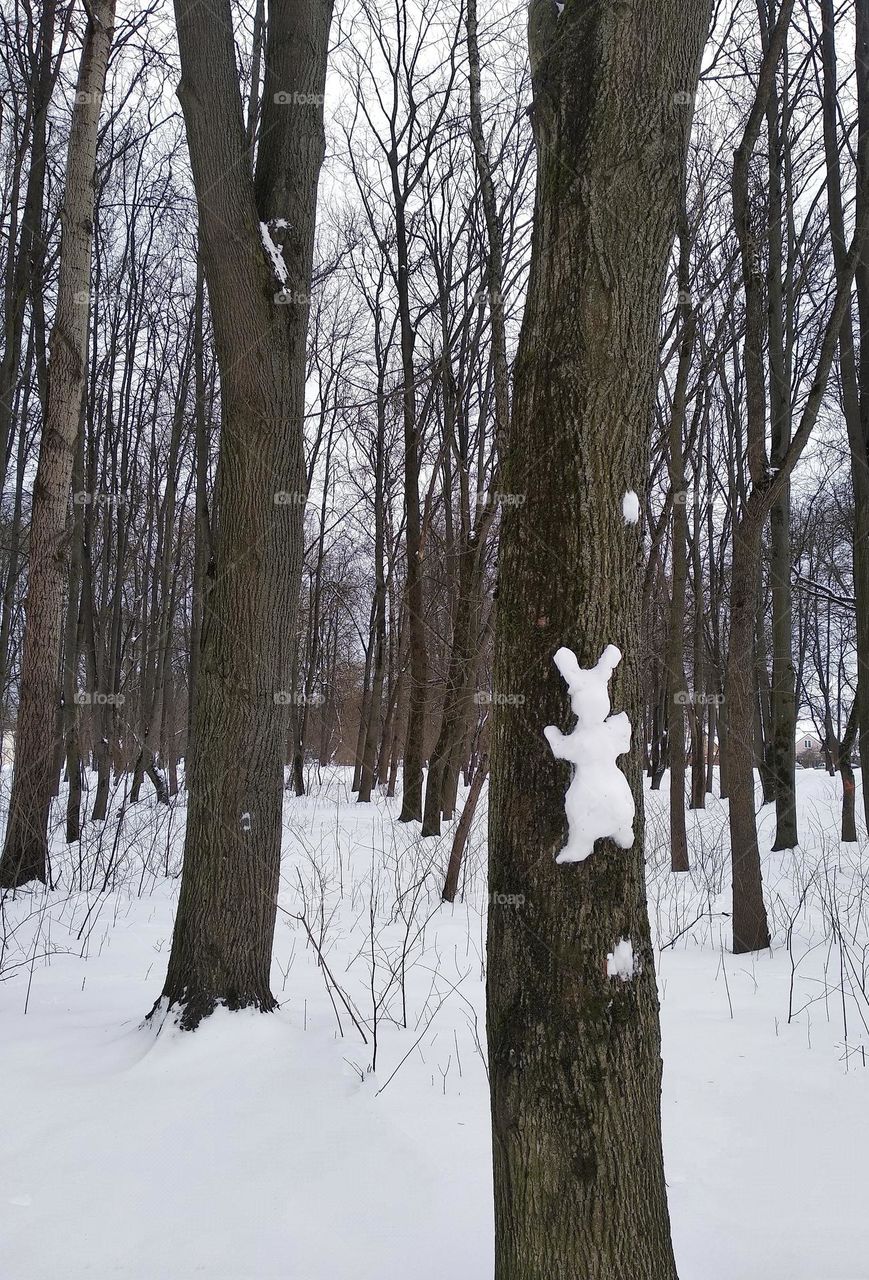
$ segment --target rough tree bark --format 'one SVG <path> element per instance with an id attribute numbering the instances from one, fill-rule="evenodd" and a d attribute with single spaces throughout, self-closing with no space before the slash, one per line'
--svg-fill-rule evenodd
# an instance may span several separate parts
<path id="1" fill-rule="evenodd" d="M 113 32 L 115 0 L 96 0 L 89 8 L 72 114 L 61 220 L 61 242 L 56 315 L 49 344 L 50 356 L 48 395 L 32 501 L 25 627 L 14 768 L 5 841 L 0 864 L 0 886 L 11 887 L 46 878 L 49 810 L 53 786 L 59 699 L 59 660 L 70 525 L 70 485 L 84 389 L 93 230 L 94 180 L 99 117 Z"/>
<path id="2" fill-rule="evenodd" d="M 494 709 L 493 771 L 490 798 L 490 890 L 521 906 L 491 906 L 488 936 L 488 1037 L 492 1103 L 496 1232 L 496 1280 L 672 1280 L 675 1275 L 661 1153 L 660 1112 L 661 1065 L 654 964 L 645 902 L 641 776 L 640 619 L 642 546 L 638 527 L 623 522 L 623 494 L 642 488 L 646 475 L 663 281 L 674 230 L 693 98 L 710 11 L 705 0 L 661 0 L 656 5 L 614 6 L 568 0 L 561 13 L 547 0 L 533 0 L 529 28 L 538 172 L 530 283 L 516 366 L 511 428 L 502 487 L 526 500 L 503 511 L 495 650 L 495 687 L 502 695 Z M 613 685 L 614 707 L 627 710 L 635 729 L 627 770 L 638 805 L 634 847 L 627 853 L 604 841 L 583 863 L 558 867 L 553 860 L 563 842 L 565 773 L 541 737 L 546 722 L 565 722 L 566 699 L 551 656 L 560 645 L 571 646 L 587 667 L 610 642 L 625 654 Z M 607 977 L 607 955 L 622 938 L 630 938 L 639 967 L 629 982 Z"/>

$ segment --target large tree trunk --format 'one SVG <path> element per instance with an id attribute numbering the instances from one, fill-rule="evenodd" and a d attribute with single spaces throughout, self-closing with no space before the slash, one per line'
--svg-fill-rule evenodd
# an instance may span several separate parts
<path id="1" fill-rule="evenodd" d="M 476 768 L 463 811 L 455 832 L 442 891 L 442 901 L 452 903 L 458 890 L 460 874 L 473 820 L 482 790 L 488 775 L 489 765 L 488 754 L 484 752 Z"/>
<path id="2" fill-rule="evenodd" d="M 688 702 L 688 692 L 684 668 L 684 638 L 688 551 L 687 493 L 685 487 L 685 452 L 684 431 L 686 415 L 687 383 L 690 370 L 696 322 L 690 295 L 690 243 L 683 192 L 679 216 L 679 312 L 682 329 L 678 366 L 671 411 L 669 438 L 669 473 L 672 498 L 672 576 L 669 627 L 666 653 L 670 754 L 670 813 L 671 871 L 687 871 L 690 867 L 687 841 L 685 784 L 686 778 L 685 708 Z"/>
<path id="3" fill-rule="evenodd" d="M 774 804 L 776 797 L 775 775 L 773 767 L 771 697 L 765 612 L 763 606 L 762 577 L 760 570 L 761 542 L 757 541 L 755 574 L 758 586 L 755 613 L 755 641 L 753 659 L 755 678 L 755 697 L 754 706 L 755 742 L 754 761 L 760 775 L 763 806 Z"/>
<path id="4" fill-rule="evenodd" d="M 700 535 L 701 514 L 700 510 L 699 471 L 702 454 L 702 438 L 698 452 L 698 468 L 695 474 L 695 488 L 693 496 L 693 523 L 691 555 L 693 576 L 693 675 L 695 692 L 703 692 L 703 698 L 695 703 L 691 720 L 691 738 L 692 762 L 689 807 L 693 810 L 705 808 L 706 780 L 705 736 L 706 726 L 712 731 L 712 703 L 707 696 L 704 657 L 704 595 Z M 708 405 L 704 412 L 705 431 L 708 426 Z"/>
<path id="5" fill-rule="evenodd" d="M 169 443 L 164 497 L 158 515 L 159 527 L 154 569 L 155 587 L 155 633 L 152 642 L 155 652 L 153 672 L 144 686 L 143 735 L 130 793 L 131 804 L 137 802 L 143 777 L 147 775 L 154 786 L 158 802 L 165 804 L 169 802 L 169 789 L 157 761 L 163 724 L 167 681 L 171 681 L 171 629 L 173 598 L 173 544 L 180 447 L 186 411 L 191 352 L 188 348 L 183 354 L 179 375 L 179 386 Z"/>
<path id="6" fill-rule="evenodd" d="M 385 538 L 383 502 L 385 455 L 384 441 L 385 435 L 384 400 L 379 390 L 377 405 L 377 433 L 375 466 L 374 519 L 375 524 L 374 547 L 374 591 L 369 653 L 372 659 L 372 678 L 361 753 L 358 802 L 369 803 L 374 785 L 377 750 L 381 732 L 383 690 L 386 665 L 386 620 L 387 586 L 384 568 Z"/>
<path id="7" fill-rule="evenodd" d="M 769 759 L 773 777 L 776 811 L 774 850 L 793 848 L 798 844 L 795 766 L 795 747 L 797 716 L 796 679 L 792 649 L 791 533 L 790 528 L 791 502 L 790 485 L 786 483 L 770 511 L 770 586 L 772 601 L 772 681 L 770 693 L 770 718 Z M 793 292 L 790 266 L 793 256 L 790 235 L 785 236 L 784 197 L 792 204 L 792 192 L 782 190 L 782 147 L 789 145 L 781 139 L 779 93 L 774 85 L 767 108 L 769 199 L 768 334 L 770 375 L 769 382 L 771 437 L 771 467 L 780 467 L 791 437 L 791 353 L 794 343 L 785 301 Z M 782 259 L 786 248 L 788 263 L 784 281 Z M 787 117 L 788 105 L 786 96 L 780 111 Z M 787 87 L 787 61 L 782 79 Z M 760 14 L 768 0 L 759 0 Z"/>
<path id="8" fill-rule="evenodd" d="M 318 175 L 324 150 L 322 107 L 331 0 L 275 0 L 269 17 L 262 129 L 255 182 L 250 173 L 229 0 L 202 6 L 194 0 L 175 0 L 182 78 L 179 89 L 199 210 L 201 248 L 221 378 L 222 424 L 219 458 L 219 505 L 206 600 L 188 782 L 189 796 L 183 875 L 163 1000 L 178 1010 L 181 1026 L 193 1027 L 221 1001 L 229 1007 L 274 1008 L 269 979 L 280 864 L 284 755 L 303 543 L 302 520 L 306 489 L 303 449 L 305 352 Z"/>
<path id="9" fill-rule="evenodd" d="M 859 755 L 863 785 L 864 819 L 869 829 L 869 786 L 865 781 L 869 776 L 869 357 L 864 347 L 869 340 L 869 262 L 864 254 L 856 268 L 856 288 L 860 329 L 859 372 L 859 439 L 849 428 L 855 503 L 854 558 L 854 587 L 857 604 L 857 634 Z M 857 162 L 857 220 L 865 219 L 869 206 L 869 1 L 855 0 L 855 59 L 858 117 Z M 859 484 L 856 479 L 858 471 L 863 472 Z"/>
<path id="10" fill-rule="evenodd" d="M 753 764 L 756 714 L 755 637 L 758 562 L 761 532 L 757 522 L 745 518 L 734 528 L 731 587 L 730 628 L 726 686 L 727 732 L 723 748 L 728 758 L 729 820 L 732 855 L 733 924 L 733 950 L 737 953 L 759 950 L 769 945 L 769 932 L 764 902 L 756 820 Z"/>
<path id="11" fill-rule="evenodd" d="M 397 157 L 391 152 L 391 168 L 396 220 L 396 250 L 403 381 L 402 408 L 404 452 L 404 484 L 407 618 L 409 653 L 407 717 L 403 757 L 401 822 L 421 821 L 423 814 L 423 774 L 428 686 L 428 658 L 426 638 L 425 603 L 419 484 L 421 436 L 417 415 L 414 363 L 415 333 L 410 312 L 409 287 L 409 255 L 404 196 L 400 190 Z"/>
<path id="12" fill-rule="evenodd" d="M 860 358 L 858 371 L 851 315 L 846 316 L 840 333 L 839 354 L 842 405 L 848 432 L 854 505 L 853 551 L 853 586 L 856 605 L 856 646 L 858 677 L 856 699 L 861 776 L 869 779 L 869 359 Z M 823 69 L 824 139 L 827 176 L 827 203 L 834 259 L 838 277 L 845 268 L 846 250 L 838 141 L 837 61 L 835 39 L 835 15 L 832 0 L 821 0 Z M 862 212 L 869 201 L 869 4 L 864 0 L 856 0 L 856 65 L 858 120 L 857 173 L 857 209 Z M 862 358 L 864 337 L 869 331 L 869 264 L 862 262 L 855 269 L 860 322 L 860 353 Z M 869 827 L 869 786 L 863 786 L 864 816 Z"/>
<path id="13" fill-rule="evenodd" d="M 23 521 L 22 514 L 28 438 L 27 425 L 29 396 L 25 393 L 21 410 L 15 474 L 15 488 L 7 558 L 7 569 L 0 606 L 0 722 L 5 729 L 7 719 L 10 649 L 16 590 L 21 567 L 21 545 L 23 534 Z M 33 343 L 28 348 L 28 356 L 25 366 L 25 386 L 29 386 L 32 371 Z"/>
<path id="14" fill-rule="evenodd" d="M 41 292 L 45 245 L 42 229 L 46 163 L 49 152 L 46 143 L 46 130 L 51 94 L 60 65 L 61 57 L 52 65 L 55 36 L 56 0 L 46 0 L 39 8 L 39 24 L 32 65 L 35 74 L 31 83 L 32 107 L 29 169 L 18 244 L 11 243 L 9 248 L 12 264 L 4 308 L 4 343 L 0 367 L 0 494 L 5 490 L 8 451 L 11 446 L 14 421 L 14 401 L 18 382 L 27 298 Z M 61 51 L 65 46 L 69 20 L 68 16 L 63 23 Z"/>
<path id="15" fill-rule="evenodd" d="M 752 156 L 775 84 L 776 73 L 795 0 L 784 0 L 773 32 L 766 44 L 753 103 L 733 162 L 732 197 L 734 223 L 740 251 L 745 309 L 743 356 L 747 418 L 747 463 L 752 492 L 734 523 L 731 577 L 730 629 L 726 683 L 727 729 L 726 749 L 732 868 L 733 916 L 733 949 L 737 953 L 761 949 L 770 943 L 764 903 L 754 797 L 755 742 L 758 737 L 758 661 L 766 662 L 765 653 L 757 641 L 762 522 L 774 498 L 765 501 L 762 494 L 769 488 L 770 476 L 766 460 L 766 394 L 764 365 L 765 327 L 764 323 L 761 248 L 757 241 L 757 216 L 749 201 L 749 172 Z"/>
<path id="16" fill-rule="evenodd" d="M 80 714 L 76 696 L 79 650 L 79 629 L 82 571 L 84 551 L 84 504 L 79 502 L 75 507 L 69 568 L 62 677 L 63 705 L 63 728 L 68 788 L 66 810 L 66 843 L 74 843 L 80 839 L 83 775 Z M 80 430 L 76 444 L 73 468 L 73 492 L 82 491 L 84 486 L 84 433 Z"/>
<path id="17" fill-rule="evenodd" d="M 58 675 L 67 552 L 70 485 L 84 389 L 93 229 L 94 181 L 98 126 L 114 23 L 114 0 L 96 0 L 89 12 L 72 115 L 61 221 L 61 244 L 56 315 L 51 336 L 48 396 L 32 502 L 25 631 L 13 778 L 5 842 L 0 863 L 0 886 L 11 887 L 46 878 L 49 809 L 53 787 L 59 700 Z"/>
<path id="18" fill-rule="evenodd" d="M 202 268 L 201 255 L 197 255 L 197 265 L 194 322 L 194 374 L 195 396 L 194 425 L 195 477 L 194 558 L 192 590 L 188 698 L 188 727 L 187 734 L 188 750 L 192 737 L 193 717 L 199 682 L 200 658 L 205 595 L 207 583 L 207 569 L 211 559 L 211 545 L 208 497 L 209 439 L 204 350 L 204 279 Z"/>
<path id="19" fill-rule="evenodd" d="M 495 706 L 490 815 L 490 891 L 520 905 L 491 907 L 488 934 L 488 1035 L 492 1104 L 496 1230 L 496 1280 L 672 1280 L 675 1275 L 661 1153 L 660 1112 L 661 1063 L 654 962 L 645 902 L 641 778 L 640 617 L 642 545 L 638 527 L 623 523 L 623 494 L 645 485 L 663 278 L 674 229 L 694 89 L 709 14 L 705 0 L 626 7 L 568 3 L 559 15 L 549 0 L 533 0 L 529 22 L 538 174 L 530 285 L 520 343 L 504 490 L 526 495 L 523 506 L 507 505 L 502 522 L 494 687 L 513 698 Z M 552 654 L 563 644 L 575 650 L 582 666 L 593 665 L 610 642 L 626 655 L 615 680 L 614 706 L 628 710 L 636 732 L 626 769 L 637 801 L 636 842 L 627 853 L 607 840 L 582 864 L 556 866 L 554 859 L 563 842 L 565 773 L 541 739 L 544 724 L 565 719 L 565 699 Z M 607 957 L 622 938 L 630 939 L 638 966 L 628 981 L 607 977 Z"/>

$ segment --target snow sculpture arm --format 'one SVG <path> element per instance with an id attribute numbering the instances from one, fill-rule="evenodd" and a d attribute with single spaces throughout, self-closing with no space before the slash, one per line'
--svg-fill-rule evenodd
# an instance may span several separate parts
<path id="1" fill-rule="evenodd" d="M 543 732 L 556 759 L 568 760 L 569 756 L 564 753 L 570 740 L 568 736 L 563 734 L 556 726 L 550 725 L 544 728 Z"/>

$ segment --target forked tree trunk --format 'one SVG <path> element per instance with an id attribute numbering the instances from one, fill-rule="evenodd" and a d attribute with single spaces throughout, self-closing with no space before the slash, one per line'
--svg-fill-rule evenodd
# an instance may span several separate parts
<path id="1" fill-rule="evenodd" d="M 482 790 L 489 771 L 489 754 L 484 753 L 475 771 L 463 811 L 455 832 L 442 893 L 442 900 L 450 903 L 454 901 L 458 888 L 463 861 L 473 820 Z"/>
<path id="2" fill-rule="evenodd" d="M 195 0 L 175 0 L 182 78 L 179 89 L 198 204 L 203 267 L 211 306 L 223 408 L 219 460 L 219 505 L 206 600 L 188 782 L 189 800 L 182 881 L 163 1001 L 178 1010 L 180 1025 L 191 1029 L 216 1006 L 274 1008 L 269 979 L 280 864 L 284 758 L 303 541 L 302 519 L 307 486 L 303 453 L 305 353 L 318 175 L 324 150 L 322 107 L 331 0 L 275 0 L 270 9 L 261 139 L 255 181 L 250 172 L 229 0 L 203 6 Z M 266 252 L 264 223 L 278 253 Z"/>
<path id="3" fill-rule="evenodd" d="M 441 817 L 453 817 L 462 747 L 468 730 L 469 709 L 478 651 L 483 639 L 477 632 L 480 597 L 482 593 L 484 549 L 496 509 L 487 503 L 481 511 L 472 511 L 473 526 L 462 530 L 458 557 L 457 590 L 453 624 L 453 634 L 440 730 L 432 755 L 426 783 L 423 835 L 440 835 Z M 475 155 L 475 167 L 480 186 L 487 241 L 486 268 L 487 289 L 492 335 L 492 355 L 496 450 L 504 451 L 509 424 L 509 369 L 506 346 L 503 251 L 503 236 L 483 121 L 481 99 L 481 77 L 476 0 L 469 0 L 467 10 L 470 133 Z"/>
<path id="4" fill-rule="evenodd" d="M 752 486 L 734 528 L 731 579 L 731 619 L 725 693 L 727 722 L 726 742 L 733 894 L 733 949 L 736 954 L 762 949 L 770 943 L 764 904 L 754 794 L 755 683 L 754 679 L 755 617 L 762 528 L 773 505 L 779 500 L 815 425 L 849 303 L 855 269 L 867 234 L 866 210 L 859 216 L 854 238 L 838 272 L 835 299 L 827 320 L 799 424 L 773 472 L 765 462 L 764 399 L 762 332 L 759 327 L 760 269 L 748 200 L 750 162 L 775 77 L 794 2 L 784 0 L 762 61 L 755 99 L 734 161 L 732 187 L 734 218 L 739 240 L 746 311 L 744 355 L 748 411 L 748 462 Z"/>
<path id="5" fill-rule="evenodd" d="M 84 389 L 93 230 L 94 180 L 99 117 L 114 26 L 114 0 L 96 0 L 90 8 L 79 69 L 71 123 L 61 221 L 61 242 L 56 316 L 51 336 L 48 395 L 32 501 L 25 628 L 14 767 L 5 842 L 0 863 L 0 886 L 11 887 L 46 878 L 49 810 L 55 776 L 59 703 L 59 660 L 69 535 L 71 478 Z"/>
<path id="6" fill-rule="evenodd" d="M 474 622 L 482 580 L 480 561 L 481 550 L 476 530 L 471 530 L 465 544 L 460 548 L 452 642 L 445 685 L 442 717 L 437 740 L 432 751 L 426 782 L 422 836 L 440 835 L 447 772 L 464 739 L 466 729 L 469 675 L 474 662 L 473 642 L 475 638 Z"/>
<path id="7" fill-rule="evenodd" d="M 776 797 L 775 775 L 773 767 L 771 701 L 771 687 L 769 673 L 765 618 L 762 606 L 762 598 L 759 590 L 755 613 L 755 648 L 753 656 L 755 677 L 755 762 L 760 777 L 763 806 L 774 804 Z M 757 544 L 757 580 L 761 583 L 760 565 L 761 543 Z"/>
<path id="8" fill-rule="evenodd" d="M 495 706 L 489 829 L 490 883 L 493 904 L 488 925 L 488 1034 L 493 1129 L 497 1280 L 675 1280 L 662 1159 L 660 1121 L 661 1061 L 654 960 L 645 902 L 641 770 L 641 535 L 622 518 L 623 495 L 645 485 L 663 280 L 674 229 L 694 93 L 710 9 L 704 0 L 666 0 L 639 6 L 568 4 L 560 12 L 548 0 L 533 0 L 529 31 L 538 171 L 530 283 L 516 366 L 514 405 L 502 487 L 526 498 L 502 515 L 493 687 L 510 697 Z M 564 841 L 566 772 L 542 741 L 543 725 L 566 722 L 568 706 L 552 655 L 562 644 L 574 648 L 583 667 L 595 663 L 610 642 L 625 654 L 612 688 L 614 708 L 628 710 L 634 729 L 632 751 L 623 762 L 637 801 L 634 845 L 628 853 L 603 840 L 583 863 L 559 866 L 554 859 Z M 607 976 L 607 957 L 621 939 L 630 939 L 637 968 L 627 981 Z"/>

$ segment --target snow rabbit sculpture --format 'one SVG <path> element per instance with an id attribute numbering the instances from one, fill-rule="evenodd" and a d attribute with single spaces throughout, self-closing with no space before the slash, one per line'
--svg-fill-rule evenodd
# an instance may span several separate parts
<path id="1" fill-rule="evenodd" d="M 555 758 L 570 762 L 573 767 L 572 777 L 566 794 L 565 807 L 569 831 L 567 843 L 555 859 L 559 863 L 579 862 L 591 855 L 596 839 L 611 838 L 623 849 L 631 848 L 634 841 L 633 825 L 635 806 L 628 780 L 616 763 L 617 757 L 630 750 L 631 724 L 626 712 L 610 716 L 609 679 L 622 657 L 619 649 L 609 644 L 593 669 L 582 669 L 571 649 L 560 647 L 554 656 L 554 661 L 566 683 L 577 724 L 567 736 L 551 725 L 543 730 Z"/>

